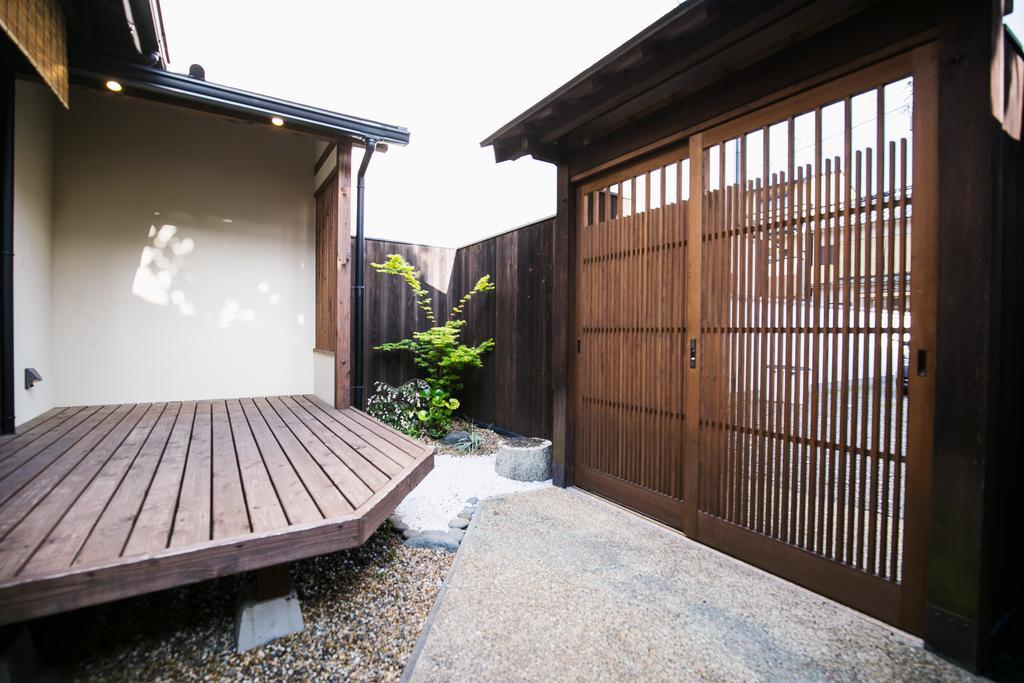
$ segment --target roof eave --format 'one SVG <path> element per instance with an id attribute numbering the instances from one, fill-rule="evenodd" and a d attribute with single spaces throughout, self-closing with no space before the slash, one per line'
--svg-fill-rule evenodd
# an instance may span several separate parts
<path id="1" fill-rule="evenodd" d="M 71 64 L 71 77 L 73 83 L 102 87 L 107 80 L 113 79 L 119 81 L 127 94 L 215 114 L 267 124 L 272 117 L 282 117 L 288 127 L 329 139 L 349 138 L 361 141 L 371 138 L 380 142 L 406 146 L 410 139 L 409 131 L 402 127 L 346 115 L 217 84 L 187 76 L 92 53 L 76 53 Z"/>

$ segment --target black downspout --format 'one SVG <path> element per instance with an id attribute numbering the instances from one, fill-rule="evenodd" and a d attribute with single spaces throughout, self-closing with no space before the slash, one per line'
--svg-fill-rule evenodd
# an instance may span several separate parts
<path id="1" fill-rule="evenodd" d="M 14 115 L 15 80 L 13 72 L 8 64 L 0 62 L 0 234 L 0 250 L 2 254 L 0 267 L 0 347 L 0 433 L 9 434 L 14 432 L 15 415 L 14 402 L 14 305 L 13 292 L 14 254 L 13 231 Z"/>
<path id="2" fill-rule="evenodd" d="M 378 140 L 371 138 L 366 138 L 365 151 L 357 175 L 356 218 L 356 250 L 355 259 L 353 321 L 352 405 L 360 410 L 364 410 L 364 306 L 365 274 L 365 245 L 364 222 L 365 196 L 365 173 L 376 148 Z"/>

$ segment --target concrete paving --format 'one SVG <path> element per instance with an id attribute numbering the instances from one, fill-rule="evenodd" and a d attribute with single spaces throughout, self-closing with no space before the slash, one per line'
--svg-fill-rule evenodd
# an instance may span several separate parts
<path id="1" fill-rule="evenodd" d="M 550 489 L 482 502 L 405 674 L 410 681 L 461 680 L 516 681 L 623 680 L 971 680 L 966 672 L 926 651 L 917 640 L 826 599 L 706 547 L 622 509 L 578 491 Z"/>

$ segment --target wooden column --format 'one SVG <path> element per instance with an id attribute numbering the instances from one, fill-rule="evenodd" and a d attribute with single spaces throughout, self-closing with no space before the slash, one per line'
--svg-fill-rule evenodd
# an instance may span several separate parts
<path id="1" fill-rule="evenodd" d="M 350 196 L 352 145 L 350 140 L 341 140 L 336 144 L 337 166 L 336 181 L 337 203 L 336 245 L 337 249 L 335 350 L 335 381 L 334 406 L 339 409 L 351 406 L 351 347 L 352 343 L 351 322 L 352 300 L 352 245 L 350 220 L 351 200 Z"/>
<path id="2" fill-rule="evenodd" d="M 939 195 L 937 272 L 936 347 L 930 370 L 935 375 L 935 410 L 932 502 L 927 552 L 928 562 L 925 620 L 925 644 L 970 668 L 979 669 L 986 664 L 989 632 L 992 625 L 991 521 L 985 512 L 991 502 L 992 470 L 996 458 L 994 421 L 999 413 L 994 394 L 998 367 L 998 312 L 994 309 L 998 287 L 999 206 L 996 187 L 1000 171 L 998 144 L 1002 131 L 994 109 L 1002 89 L 1002 2 L 995 0 L 968 3 L 946 2 L 941 9 L 938 67 Z M 911 359 L 913 373 L 918 359 Z"/>
<path id="3" fill-rule="evenodd" d="M 557 212 L 553 234 L 552 256 L 553 262 L 551 304 L 551 354 L 553 482 L 556 486 L 567 487 L 573 484 L 572 432 L 573 426 L 572 414 L 574 397 L 573 376 L 573 356 L 576 352 L 574 290 L 576 286 L 575 258 L 576 246 L 575 195 L 567 165 L 561 164 L 557 171 Z"/>

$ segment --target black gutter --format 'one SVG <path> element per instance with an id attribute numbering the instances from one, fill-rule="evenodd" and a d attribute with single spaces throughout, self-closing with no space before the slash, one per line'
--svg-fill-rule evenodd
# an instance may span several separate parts
<path id="1" fill-rule="evenodd" d="M 13 210 L 14 190 L 14 141 L 15 111 L 14 107 L 15 87 L 14 73 L 8 64 L 0 61 L 0 250 L 3 254 L 0 263 L 0 343 L 0 433 L 9 434 L 15 432 L 14 328 L 14 301 L 13 296 L 14 276 Z"/>
<path id="2" fill-rule="evenodd" d="M 73 83 L 102 90 L 107 80 L 117 80 L 123 88 L 122 96 L 132 96 L 176 105 L 238 119 L 248 120 L 268 125 L 272 117 L 282 117 L 286 129 L 298 130 L 336 140 L 340 135 L 362 141 L 370 137 L 379 142 L 407 145 L 410 139 L 409 131 L 405 128 L 342 114 L 221 85 L 88 51 L 77 50 L 72 56 L 70 74 Z"/>
<path id="3" fill-rule="evenodd" d="M 352 405 L 361 410 L 365 409 L 364 400 L 364 317 L 365 263 L 365 244 L 364 221 L 365 197 L 365 173 L 379 141 L 368 137 L 365 141 L 365 151 L 357 175 L 356 220 L 356 252 L 355 257 L 353 322 Z"/>

